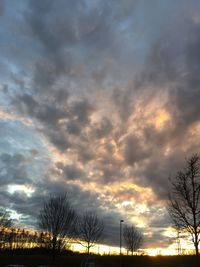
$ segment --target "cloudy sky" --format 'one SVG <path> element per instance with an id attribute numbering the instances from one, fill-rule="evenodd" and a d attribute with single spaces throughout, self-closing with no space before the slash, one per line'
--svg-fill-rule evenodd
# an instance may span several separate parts
<path id="1" fill-rule="evenodd" d="M 200 2 L 196 0 L 145 0 L 30 0 L 0 0 L 0 205 L 11 210 L 21 224 L 30 227 L 36 225 L 36 217 L 43 201 L 50 193 L 54 194 L 68 192 L 72 204 L 78 211 L 89 210 L 96 211 L 99 216 L 104 219 L 107 234 L 104 243 L 118 245 L 119 225 L 120 219 L 124 219 L 125 223 L 139 226 L 145 234 L 145 247 L 167 247 L 173 240 L 167 232 L 170 220 L 165 207 L 169 185 L 168 178 L 183 166 L 186 157 L 200 151 L 200 75 Z"/>

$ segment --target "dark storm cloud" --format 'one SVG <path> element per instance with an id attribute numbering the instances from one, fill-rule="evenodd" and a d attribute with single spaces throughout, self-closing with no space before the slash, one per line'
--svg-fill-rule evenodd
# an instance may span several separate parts
<path id="1" fill-rule="evenodd" d="M 135 176 L 134 181 L 140 185 L 146 187 L 151 187 L 157 196 L 161 199 L 167 199 L 170 188 L 169 178 L 175 176 L 177 172 L 183 168 L 185 159 L 183 155 L 185 154 L 179 146 L 181 144 L 177 144 L 177 152 L 173 151 L 173 153 L 165 154 L 164 150 L 163 150 L 158 147 L 158 150 L 154 148 L 153 152 L 154 158 L 152 155 L 146 162 L 142 162 L 139 167 L 134 173 Z M 189 156 L 192 152 L 189 149 Z M 173 148 L 176 149 L 176 147 Z"/>
<path id="2" fill-rule="evenodd" d="M 48 124 L 52 125 L 58 122 L 58 120 L 63 118 L 67 115 L 67 111 L 59 107 L 57 101 L 56 96 L 51 99 L 51 97 L 48 97 L 46 101 L 41 99 L 40 100 L 35 97 L 35 99 L 32 95 L 28 94 L 22 94 L 24 95 L 19 95 L 18 98 L 13 98 L 13 102 L 22 113 L 27 114 L 32 118 L 35 118 L 44 123 L 48 125 Z"/>
<path id="3" fill-rule="evenodd" d="M 69 100 L 69 93 L 61 89 L 60 90 L 52 91 L 50 90 L 45 96 L 41 96 L 36 93 L 34 97 L 30 94 L 24 94 L 13 97 L 13 103 L 19 112 L 26 116 L 28 115 L 30 118 L 39 122 L 39 129 L 48 137 L 50 142 L 54 144 L 60 151 L 64 151 L 66 149 L 71 146 L 69 139 L 69 135 L 80 135 L 81 133 L 88 124 L 90 124 L 90 117 L 93 111 L 93 107 L 92 106 L 87 99 Z"/>
<path id="4" fill-rule="evenodd" d="M 83 171 L 75 166 L 71 165 L 65 165 L 61 163 L 57 163 L 57 168 L 63 171 L 63 176 L 68 180 L 81 179 L 83 177 L 84 173 Z"/>
<path id="5" fill-rule="evenodd" d="M 87 124 L 89 122 L 89 118 L 91 114 L 93 109 L 92 106 L 87 99 L 81 99 L 83 100 L 74 101 L 71 106 L 70 109 L 70 111 L 74 120 L 78 121 L 81 124 Z"/>
<path id="6" fill-rule="evenodd" d="M 199 121 L 199 107 L 198 103 L 200 79 L 198 73 L 200 61 L 199 51 L 200 35 L 200 26 L 192 21 L 191 18 L 186 18 L 185 21 L 179 20 L 177 25 L 176 25 L 171 33 L 167 32 L 158 40 L 156 40 L 149 54 L 144 72 L 142 73 L 141 78 L 142 84 L 154 85 L 159 91 L 161 87 L 166 87 L 170 95 L 167 105 L 168 110 L 172 112 L 174 123 L 177 127 L 176 128 L 180 127 L 180 131 L 185 130 L 194 122 Z M 183 22 L 182 28 L 180 25 L 181 21 Z"/>
<path id="7" fill-rule="evenodd" d="M 177 108 L 177 119 L 179 119 L 179 123 L 185 125 L 185 128 L 200 120 L 200 112 L 198 100 L 200 96 L 200 80 L 198 75 L 200 67 L 200 55 L 199 51 L 200 37 L 200 25 L 195 25 L 188 35 L 188 42 L 185 48 L 185 70 L 184 77 L 179 77 L 177 89 L 174 95 L 172 92 Z"/>
<path id="8" fill-rule="evenodd" d="M 57 2 L 51 1 L 43 1 L 40 3 L 37 1 L 29 1 L 28 9 L 24 11 L 24 18 L 26 25 L 27 36 L 33 39 L 35 44 L 40 48 L 40 56 L 36 58 L 34 69 L 33 85 L 35 90 L 46 90 L 50 87 L 56 84 L 59 78 L 68 76 L 68 78 L 77 76 L 76 71 L 79 64 L 83 66 L 86 77 L 93 80 L 93 74 L 98 72 L 105 67 L 105 55 L 112 58 L 114 53 L 118 54 L 122 52 L 118 40 L 118 36 L 124 33 L 116 31 L 115 26 L 123 24 L 126 20 L 134 11 L 136 1 L 125 1 L 123 5 L 118 1 L 98 1 L 90 3 L 86 1 L 63 1 L 61 0 Z M 91 78 L 87 74 L 91 74 Z"/>
<path id="9" fill-rule="evenodd" d="M 147 235 L 147 239 L 144 242 L 144 246 L 148 248 L 148 247 L 153 248 L 151 247 L 160 248 L 165 248 L 166 246 L 166 244 L 171 244 L 174 240 L 175 242 L 175 238 L 173 237 L 168 236 L 164 235 L 164 230 L 162 229 L 157 229 L 157 230 L 148 236 Z M 153 244 L 153 246 L 149 246 L 149 244 Z"/>
<path id="10" fill-rule="evenodd" d="M 16 184 L 23 184 L 27 182 L 28 182 L 29 178 L 26 170 L 27 162 L 26 158 L 23 155 L 19 154 L 12 155 L 8 154 L 2 154 L 0 157 L 1 170 L 0 171 L 0 183 L 3 187 L 3 185 Z"/>
<path id="11" fill-rule="evenodd" d="M 151 151 L 148 151 L 148 147 L 144 147 L 144 144 L 142 144 L 140 138 L 137 138 L 139 137 L 132 135 L 130 135 L 126 137 L 125 144 L 124 154 L 125 160 L 129 165 L 133 165 L 134 163 L 144 159 L 150 156 Z"/>

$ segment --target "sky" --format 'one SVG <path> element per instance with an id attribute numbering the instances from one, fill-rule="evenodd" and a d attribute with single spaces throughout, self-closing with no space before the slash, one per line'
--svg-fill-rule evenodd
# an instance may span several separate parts
<path id="1" fill-rule="evenodd" d="M 125 224 L 138 226 L 144 234 L 145 248 L 168 247 L 175 239 L 169 233 L 171 222 L 166 209 L 167 195 L 170 189 L 168 179 L 184 166 L 185 159 L 200 151 L 200 75 L 200 1 L 196 0 L 145 0 L 17 0 L 0 0 L 0 205 L 10 210 L 19 224 L 28 227 L 37 227 L 37 216 L 44 200 L 51 194 L 68 193 L 72 206 L 80 213 L 84 211 L 95 211 L 105 224 L 105 233 L 104 243 L 117 246 L 119 242 L 119 223 L 122 218 Z"/>

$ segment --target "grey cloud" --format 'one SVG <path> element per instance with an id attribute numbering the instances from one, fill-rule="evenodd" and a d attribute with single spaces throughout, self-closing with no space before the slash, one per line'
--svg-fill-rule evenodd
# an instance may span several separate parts
<path id="1" fill-rule="evenodd" d="M 138 78 L 137 76 L 136 85 L 139 86 L 148 86 L 148 84 L 152 84 L 158 86 L 160 86 L 166 83 L 170 83 L 175 80 L 178 74 L 176 66 L 176 60 L 178 55 L 176 49 L 174 52 L 173 50 L 174 44 L 169 42 L 169 39 L 167 42 L 167 38 L 166 36 L 160 40 L 155 41 L 155 42 L 152 47 L 147 58 L 147 61 L 143 71 L 142 72 Z"/>
<path id="2" fill-rule="evenodd" d="M 40 62 L 36 62 L 34 72 L 33 86 L 39 90 L 47 90 L 52 86 L 53 86 L 57 79 L 59 79 L 59 75 L 58 66 L 54 64 L 49 60 L 43 60 Z"/>
<path id="3" fill-rule="evenodd" d="M 122 121 L 127 121 L 131 113 L 134 112 L 133 107 L 134 106 L 133 103 L 134 101 L 133 96 L 133 92 L 134 92 L 133 88 L 126 88 L 125 90 L 117 88 L 116 87 L 113 91 L 113 101 L 115 104 L 120 117 L 121 117 Z"/>
<path id="4" fill-rule="evenodd" d="M 104 117 L 103 117 L 101 121 L 93 125 L 92 126 L 93 129 L 94 127 L 94 130 L 92 129 L 93 133 L 93 134 L 96 138 L 100 138 L 108 136 L 111 132 L 113 128 L 113 126 L 111 122 L 108 118 Z"/>
<path id="5" fill-rule="evenodd" d="M 109 245 L 111 245 L 118 246 L 119 240 L 119 223 L 122 218 L 122 216 L 116 212 L 111 212 L 107 213 L 105 212 L 102 216 L 102 218 L 104 222 L 106 227 L 105 228 L 105 235 L 104 242 Z M 124 217 L 123 218 L 124 220 Z"/>
<path id="6" fill-rule="evenodd" d="M 29 181 L 29 178 L 26 169 L 27 164 L 26 159 L 23 155 L 19 154 L 12 155 L 8 154 L 2 154 L 0 157 L 1 170 L 0 171 L 0 181 L 1 185 L 16 184 L 23 184 Z"/>
<path id="7" fill-rule="evenodd" d="M 9 209 L 12 204 L 10 200 L 10 194 L 7 192 L 6 187 L 2 186 L 1 185 L 0 194 L 0 199 L 1 207 L 3 207 L 7 209 L 8 207 Z"/>
<path id="8" fill-rule="evenodd" d="M 199 23 L 194 23 L 187 17 L 183 23 L 182 18 L 178 18 L 178 25 L 174 26 L 173 31 L 169 32 L 162 32 L 160 39 L 156 39 L 149 53 L 144 70 L 141 74 L 140 81 L 137 79 L 135 84 L 136 88 L 144 97 L 149 94 L 152 98 L 162 91 L 168 94 L 168 101 L 162 106 L 170 113 L 171 119 L 171 125 L 167 123 L 163 130 L 158 130 L 152 125 L 146 124 L 141 130 L 141 137 L 133 142 L 127 142 L 127 146 L 125 150 L 125 156 L 126 162 L 132 165 L 133 163 L 141 160 L 140 165 L 142 164 L 139 177 L 137 181 L 144 186 L 151 186 L 160 198 L 167 198 L 166 192 L 169 188 L 168 177 L 181 168 L 184 156 L 189 156 L 198 150 L 199 144 L 198 140 L 190 139 L 188 130 L 195 126 L 195 123 L 199 123 L 199 87 L 200 85 L 198 72 L 200 60 L 199 59 Z M 171 150 L 169 154 L 165 153 L 169 146 Z M 142 139 L 144 145 L 140 147 Z M 129 114 L 128 109 L 125 114 Z M 184 148 L 187 144 L 187 150 Z M 143 103 L 145 108 L 145 101 Z"/>
<path id="9" fill-rule="evenodd" d="M 68 122 L 66 128 L 67 126 L 67 130 L 69 134 L 75 135 L 79 135 L 81 131 L 81 127 L 80 123 L 76 122 L 78 121 L 72 120 Z"/>
<path id="10" fill-rule="evenodd" d="M 36 57 L 34 70 L 33 86 L 41 90 L 45 90 L 54 85 L 60 78 L 73 77 L 73 84 L 76 80 L 76 74 L 73 76 L 74 71 L 77 67 L 84 66 L 84 76 L 80 79 L 84 81 L 80 84 L 83 87 L 85 78 L 93 81 L 93 74 L 97 73 L 101 70 L 106 69 L 112 70 L 109 66 L 109 60 L 105 60 L 105 57 L 111 58 L 115 61 L 117 56 L 124 53 L 121 47 L 121 43 L 127 44 L 121 36 L 126 34 L 125 30 L 118 31 L 116 27 L 131 27 L 127 21 L 134 13 L 137 1 L 126 0 L 121 3 L 121 1 L 101 1 L 91 2 L 76 0 L 78 1 L 63 1 L 61 0 L 56 3 L 52 1 L 45 1 L 41 3 L 37 1 L 30 1 L 27 9 L 24 13 L 24 19 L 27 25 L 27 36 L 33 39 L 39 50 L 40 56 Z M 101 80 L 105 79 L 108 74 L 101 71 Z M 85 88 L 80 88 L 77 90 L 84 90 Z M 88 87 L 88 81 L 85 86 Z"/>
<path id="11" fill-rule="evenodd" d="M 168 212 L 167 214 L 167 210 L 166 209 L 166 213 L 162 214 L 161 212 L 156 212 L 156 217 L 154 212 L 154 216 L 150 222 L 149 226 L 154 228 L 167 227 L 171 224 L 171 217 L 170 219 Z"/>
<path id="12" fill-rule="evenodd" d="M 70 118 L 69 120 L 66 124 L 66 128 L 69 134 L 75 135 L 79 135 L 85 126 L 89 125 L 90 121 L 90 117 L 94 110 L 93 111 L 93 107 L 90 102 L 86 99 L 79 99 L 81 100 L 74 101 L 71 103 L 69 108 Z"/>
<path id="13" fill-rule="evenodd" d="M 79 135 L 83 131 L 86 126 L 90 124 L 90 117 L 93 112 L 93 107 L 90 102 L 86 99 L 70 100 L 68 91 L 62 90 L 49 91 L 49 93 L 45 95 L 36 94 L 33 96 L 30 94 L 24 94 L 13 97 L 13 103 L 19 112 L 20 112 L 24 115 L 28 115 L 30 118 L 39 122 L 38 130 L 44 133 L 49 139 L 59 150 L 63 151 L 71 146 L 69 139 L 69 134 L 74 135 Z M 62 101 L 59 99 L 62 98 Z"/>
<path id="14" fill-rule="evenodd" d="M 68 180 L 72 180 L 81 179 L 84 175 L 84 174 L 83 170 L 80 169 L 73 165 L 65 165 L 59 162 L 58 164 L 57 162 L 57 166 L 61 171 L 62 169 L 64 177 Z"/>
<path id="15" fill-rule="evenodd" d="M 95 153 L 91 147 L 89 146 L 88 142 L 81 142 L 78 144 L 76 144 L 75 149 L 78 155 L 78 158 L 80 162 L 85 163 L 90 161 L 94 159 L 95 157 Z"/>
<path id="16" fill-rule="evenodd" d="M 93 110 L 93 108 L 92 106 L 87 99 L 81 99 L 83 100 L 79 100 L 72 103 L 70 110 L 73 116 L 73 118 L 82 124 L 85 124 L 89 122 L 89 118 Z"/>
<path id="17" fill-rule="evenodd" d="M 148 147 L 145 147 L 146 144 L 141 144 L 142 140 L 136 136 L 132 135 L 128 135 L 130 136 L 127 136 L 124 142 L 125 142 L 124 156 L 127 163 L 127 164 L 132 165 L 135 163 L 140 161 L 143 160 L 149 156 L 151 152 Z"/>
<path id="18" fill-rule="evenodd" d="M 48 137 L 50 142 L 59 150 L 63 152 L 67 149 L 71 147 L 71 145 L 68 139 L 66 132 L 61 129 L 57 128 L 59 129 L 50 130 L 52 129 L 45 128 L 43 131 L 44 135 Z"/>
<path id="19" fill-rule="evenodd" d="M 169 178 L 170 176 L 174 176 L 177 172 L 177 171 L 182 169 L 184 160 L 182 151 L 173 152 L 173 153 L 167 156 L 162 154 L 162 150 L 159 152 L 154 152 L 155 156 L 150 158 L 146 163 L 144 161 L 141 168 L 137 168 L 139 169 L 133 173 L 135 173 L 135 177 L 134 181 L 139 184 L 146 187 L 150 186 L 154 191 L 159 198 L 162 199 L 167 199 L 169 190 L 170 189 Z"/>
<path id="20" fill-rule="evenodd" d="M 53 125 L 53 124 L 57 123 L 59 119 L 65 118 L 67 114 L 67 111 L 62 109 L 58 106 L 56 97 L 53 99 L 50 98 L 45 101 L 39 100 L 40 99 L 35 100 L 33 96 L 25 94 L 14 100 L 16 104 L 20 107 L 25 107 L 24 113 L 26 114 L 26 109 L 27 111 L 31 117 L 34 117 L 44 123 Z"/>
<path id="21" fill-rule="evenodd" d="M 173 99 L 177 105 L 177 112 L 179 123 L 184 123 L 186 128 L 194 122 L 199 121 L 200 118 L 199 113 L 200 113 L 198 100 L 200 96 L 200 81 L 199 77 L 198 72 L 200 65 L 200 56 L 199 52 L 200 36 L 200 26 L 195 24 L 193 28 L 188 35 L 188 40 L 187 44 L 185 48 L 185 62 L 186 60 L 184 77 L 179 77 L 177 89 L 172 95 Z"/>
<path id="22" fill-rule="evenodd" d="M 120 173 L 121 173 L 119 169 L 117 171 L 114 165 L 110 164 L 105 164 L 103 165 L 102 166 L 102 170 L 103 174 L 102 176 L 103 180 L 102 178 L 102 183 L 109 183 L 107 184 L 111 183 L 116 180 L 119 180 Z"/>
<path id="23" fill-rule="evenodd" d="M 46 51 L 46 52 L 50 53 L 54 52 L 59 53 L 64 43 L 67 43 L 75 39 L 75 28 L 73 28 L 73 22 L 72 15 L 77 9 L 79 1 L 73 1 L 73 3 L 67 2 L 60 0 L 59 4 L 52 1 L 42 1 L 41 3 L 38 1 L 30 1 L 30 9 L 25 15 L 26 20 L 28 21 L 31 29 L 36 38 L 42 43 Z"/>
<path id="24" fill-rule="evenodd" d="M 195 5 L 190 13 L 183 8 L 189 5 L 186 0 L 181 4 L 176 1 L 156 2 L 157 5 L 143 1 L 120 0 L 100 1 L 45 1 L 33 0 L 25 3 L 21 0 L 18 8 L 9 8 L 4 15 L 8 16 L 2 24 L 7 31 L 6 35 L 0 31 L 0 35 L 5 37 L 6 48 L 2 52 L 2 67 L 6 73 L 3 84 L 9 84 L 0 103 L 12 114 L 17 113 L 31 120 L 31 126 L 35 129 L 61 152 L 65 152 L 66 157 L 76 158 L 72 166 L 59 163 L 58 167 L 64 172 L 60 177 L 56 171 L 48 177 L 44 177 L 42 172 L 40 179 L 34 182 L 33 174 L 27 168 L 25 156 L 7 155 L 1 156 L 1 181 L 4 189 L 8 183 L 16 182 L 21 184 L 30 182 L 36 189 L 35 193 L 29 198 L 21 192 L 16 192 L 12 195 L 1 192 L 1 196 L 13 203 L 14 209 L 33 218 L 30 213 L 33 209 L 35 217 L 43 198 L 51 192 L 59 193 L 69 189 L 73 197 L 72 201 L 78 210 L 90 208 L 105 218 L 111 238 L 117 244 L 116 238 L 119 228 L 120 214 L 114 213 L 112 204 L 106 203 L 109 209 L 108 213 L 102 210 L 102 200 L 98 194 L 71 184 L 77 179 L 86 179 L 84 172 L 77 167 L 79 163 L 97 173 L 101 173 L 101 176 L 87 178 L 98 186 L 105 184 L 111 186 L 113 182 L 126 180 L 147 187 L 151 187 L 160 199 L 165 199 L 168 188 L 168 176 L 181 167 L 184 155 L 191 153 L 199 148 L 199 141 L 188 135 L 188 129 L 199 121 L 199 73 L 199 22 L 194 22 L 192 16 Z M 171 117 L 171 124 L 167 123 L 161 130 L 143 118 L 143 108 L 145 112 L 148 105 L 157 96 L 161 101 L 166 92 L 169 100 L 163 105 Z M 132 193 L 139 202 L 140 198 L 135 192 L 120 192 L 128 198 Z M 159 222 L 151 221 L 151 227 L 158 228 L 163 222 L 161 217 Z M 98 101 L 99 92 L 106 98 L 106 103 Z M 152 241 L 163 236 L 154 234 Z M 109 141 L 115 139 L 115 145 Z M 11 76 L 11 81 L 7 81 Z"/>
<path id="25" fill-rule="evenodd" d="M 36 1 L 30 1 L 30 10 L 25 14 L 25 18 L 29 25 L 33 35 L 33 38 L 39 42 L 43 47 L 42 53 L 44 57 L 40 62 L 36 62 L 34 77 L 34 86 L 44 90 L 51 86 L 63 75 L 69 74 L 73 67 L 73 64 L 70 60 L 70 56 L 66 49 L 71 49 L 71 45 L 77 43 L 85 34 L 89 40 L 89 37 L 86 31 L 93 31 L 86 28 L 94 28 L 94 22 L 97 22 L 99 15 L 95 16 L 95 20 L 93 20 L 93 13 L 88 13 L 86 4 L 79 1 L 67 2 L 63 1 L 59 1 L 59 4 L 52 1 L 48 1 L 40 4 Z M 93 36 L 98 32 L 99 36 L 99 31 L 94 31 Z M 102 39 L 97 37 L 99 41 Z M 98 14 L 97 10 L 95 14 Z"/>
<path id="26" fill-rule="evenodd" d="M 164 231 L 164 230 L 162 227 L 159 231 L 159 227 L 158 229 L 150 234 L 151 235 L 145 236 L 146 238 L 144 244 L 144 246 L 148 248 L 148 247 L 152 248 L 152 245 L 150 244 L 153 244 L 153 247 L 158 248 L 165 248 L 169 245 L 174 241 L 174 237 L 171 237 L 163 235 Z"/>
<path id="27" fill-rule="evenodd" d="M 198 72 L 197 74 L 200 61 L 199 53 L 200 25 L 193 23 L 187 16 L 182 26 L 181 24 L 182 19 L 179 19 L 178 24 L 174 28 L 172 32 L 164 32 L 159 40 L 156 40 L 150 51 L 144 70 L 140 77 L 141 81 L 140 86 L 146 87 L 149 85 L 156 87 L 156 92 L 162 87 L 169 92 L 169 100 L 166 105 L 167 109 L 171 112 L 176 128 L 180 128 L 179 133 L 186 131 L 189 126 L 194 122 L 199 120 L 199 107 L 198 103 L 199 93 L 199 86 L 200 82 Z M 176 131 L 174 134 L 178 134 Z"/>
<path id="28" fill-rule="evenodd" d="M 27 217 L 26 220 L 31 226 L 37 227 L 37 217 L 44 201 L 50 194 L 58 194 L 67 193 L 69 197 L 71 203 L 78 213 L 82 213 L 85 209 L 86 210 L 99 211 L 101 212 L 101 204 L 96 193 L 85 190 L 77 185 L 68 184 L 61 179 L 55 180 L 55 173 L 48 171 L 47 175 L 44 175 L 43 179 L 33 184 L 35 190 L 30 197 L 24 192 L 18 190 L 13 193 L 9 193 L 5 190 L 1 190 L 0 194 L 0 198 L 1 202 L 4 207 L 12 209 L 16 211 L 24 217 L 25 216 Z M 54 179 L 52 181 L 51 176 L 54 175 Z M 59 178 L 58 175 L 56 177 Z"/>

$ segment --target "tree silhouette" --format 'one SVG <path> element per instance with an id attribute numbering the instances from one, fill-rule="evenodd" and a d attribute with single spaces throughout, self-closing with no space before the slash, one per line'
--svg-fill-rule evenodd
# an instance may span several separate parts
<path id="1" fill-rule="evenodd" d="M 50 196 L 48 200 L 44 202 L 43 208 L 41 210 L 39 215 L 38 220 L 39 227 L 43 230 L 47 231 L 49 233 L 50 239 L 48 243 L 47 242 L 48 247 L 52 250 L 52 254 L 53 264 L 55 261 L 55 257 L 57 253 L 62 247 L 66 241 L 66 238 L 69 238 L 73 235 L 74 225 L 76 221 L 76 214 L 74 210 L 71 206 L 68 199 L 66 194 L 63 195 Z"/>
<path id="2" fill-rule="evenodd" d="M 190 234 L 192 238 L 192 241 L 195 247 L 196 255 L 199 255 L 199 247 L 198 249 L 200 238 L 199 239 L 200 229 L 200 159 L 199 155 L 195 154 L 190 158 L 186 161 L 186 166 L 183 171 L 179 171 L 173 179 L 170 179 L 171 187 L 171 192 L 169 193 L 169 197 L 168 210 L 171 217 L 176 227 L 177 227 L 181 230 L 186 232 Z"/>
<path id="3" fill-rule="evenodd" d="M 12 224 L 12 220 L 11 219 L 8 211 L 3 208 L 1 208 L 0 211 L 0 246 L 2 247 L 4 243 L 6 238 L 5 239 L 6 233 L 6 229 L 10 228 Z"/>
<path id="4" fill-rule="evenodd" d="M 133 252 L 137 251 L 141 246 L 143 242 L 143 236 L 141 232 L 134 226 L 129 226 L 125 225 L 123 233 L 125 244 L 128 252 L 129 250 L 133 256 Z"/>
<path id="5" fill-rule="evenodd" d="M 0 227 L 4 227 L 4 228 L 6 227 L 7 228 L 11 227 L 12 223 L 12 220 L 11 219 L 8 211 L 4 209 L 0 209 Z"/>
<path id="6" fill-rule="evenodd" d="M 95 243 L 96 243 L 101 240 L 103 234 L 104 226 L 103 221 L 99 220 L 99 219 L 95 213 L 91 212 L 86 212 L 81 216 L 79 217 L 77 227 L 77 234 L 78 242 L 87 249 L 87 254 L 89 254 L 90 250 L 91 247 L 95 245 Z"/>

